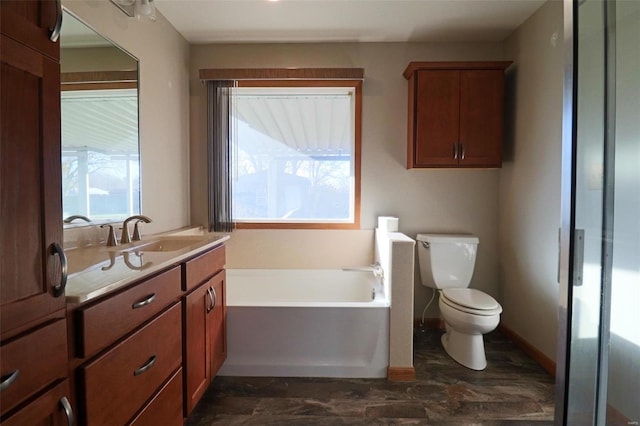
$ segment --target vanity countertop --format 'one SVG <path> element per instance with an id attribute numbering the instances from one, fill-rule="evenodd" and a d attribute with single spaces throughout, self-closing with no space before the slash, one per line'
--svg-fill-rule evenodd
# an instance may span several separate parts
<path id="1" fill-rule="evenodd" d="M 68 260 L 68 278 L 65 291 L 66 303 L 79 304 L 86 303 L 90 301 L 180 262 L 208 249 L 221 244 L 230 238 L 228 234 L 206 232 L 198 228 L 145 236 L 142 240 L 113 247 L 102 245 L 64 250 Z"/>

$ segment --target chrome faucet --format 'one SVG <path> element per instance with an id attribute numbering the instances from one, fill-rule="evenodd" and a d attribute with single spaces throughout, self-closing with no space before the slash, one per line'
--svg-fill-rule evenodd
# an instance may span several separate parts
<path id="1" fill-rule="evenodd" d="M 107 239 L 106 244 L 108 247 L 112 247 L 117 246 L 117 240 L 113 226 L 109 224 L 103 224 L 99 226 L 102 228 L 108 227 L 108 235 Z"/>
<path id="2" fill-rule="evenodd" d="M 141 235 L 138 227 L 138 223 L 142 222 L 149 223 L 152 221 L 149 217 L 142 215 L 133 215 L 124 220 L 123 225 L 121 239 L 121 244 L 131 243 L 132 239 L 129 233 L 128 224 L 131 220 L 136 220 L 134 228 L 134 232 L 133 239 L 135 241 L 141 239 Z"/>
<path id="3" fill-rule="evenodd" d="M 377 262 L 376 263 L 363 267 L 358 267 L 344 268 L 341 270 L 346 271 L 357 271 L 372 272 L 374 276 L 378 278 L 382 278 L 384 275 L 384 271 L 381 265 Z"/>

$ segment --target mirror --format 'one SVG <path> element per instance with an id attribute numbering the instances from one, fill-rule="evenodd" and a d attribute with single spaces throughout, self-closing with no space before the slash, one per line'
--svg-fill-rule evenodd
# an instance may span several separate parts
<path id="1" fill-rule="evenodd" d="M 60 62 L 61 72 L 61 114 L 63 213 L 64 218 L 78 215 L 90 218 L 93 223 L 118 220 L 140 212 L 140 173 L 138 107 L 138 63 L 137 59 L 112 42 L 106 39 L 65 10 L 60 38 L 61 42 Z M 76 219 L 72 223 L 76 226 L 87 222 Z"/>

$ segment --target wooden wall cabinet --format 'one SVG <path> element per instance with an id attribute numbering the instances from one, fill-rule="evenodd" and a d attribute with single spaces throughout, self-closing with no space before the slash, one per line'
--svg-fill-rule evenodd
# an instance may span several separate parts
<path id="1" fill-rule="evenodd" d="M 403 74 L 409 82 L 407 168 L 470 167 L 483 168 L 500 167 L 502 162 L 503 127 L 504 119 L 504 71 L 512 62 L 411 62 Z"/>
<path id="2" fill-rule="evenodd" d="M 55 25 L 63 14 L 59 2 L 45 0 L 19 1 L 1 0 L 0 5 L 0 112 L 0 281 L 0 423 L 5 424 L 66 424 L 66 415 L 73 416 L 69 400 L 68 366 L 64 287 L 66 280 L 63 266 L 66 261 L 62 247 L 62 231 L 59 43 L 50 34 L 60 29 Z"/>
<path id="3" fill-rule="evenodd" d="M 183 264 L 184 275 L 183 280 L 186 288 L 196 288 L 183 298 L 184 348 L 183 352 L 185 375 L 185 418 L 191 412 L 217 373 L 226 358 L 226 301 L 224 261 L 225 257 L 224 246 L 220 246 Z"/>

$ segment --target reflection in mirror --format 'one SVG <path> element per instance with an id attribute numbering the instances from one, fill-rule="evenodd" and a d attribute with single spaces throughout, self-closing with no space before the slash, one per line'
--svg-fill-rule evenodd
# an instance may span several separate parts
<path id="1" fill-rule="evenodd" d="M 140 212 L 140 172 L 138 126 L 138 64 L 136 59 L 114 44 L 101 36 L 65 10 L 64 23 L 60 38 L 61 42 L 61 102 L 63 217 L 74 215 L 87 216 L 93 221 L 117 220 Z"/>

